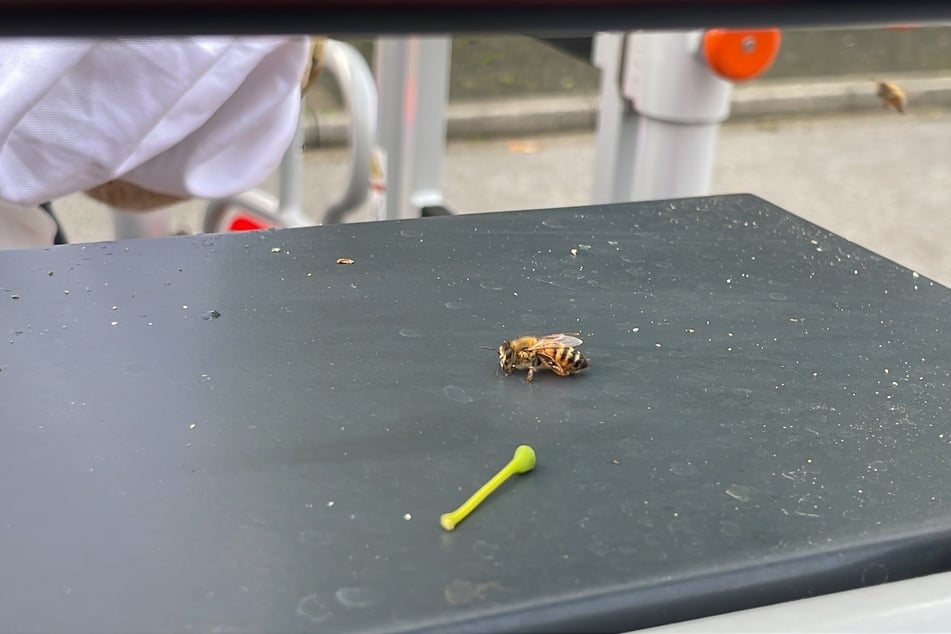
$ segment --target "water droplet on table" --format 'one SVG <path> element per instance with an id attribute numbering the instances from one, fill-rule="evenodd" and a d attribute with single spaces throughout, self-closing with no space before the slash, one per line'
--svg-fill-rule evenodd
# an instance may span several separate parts
<path id="1" fill-rule="evenodd" d="M 874 563 L 869 565 L 862 571 L 861 580 L 862 586 L 878 585 L 886 582 L 889 577 L 889 569 L 884 563 Z"/>
<path id="2" fill-rule="evenodd" d="M 689 462 L 679 462 L 670 464 L 670 471 L 676 475 L 685 476 L 696 474 L 697 470 L 695 466 Z"/>
<path id="3" fill-rule="evenodd" d="M 333 616 L 324 603 L 320 600 L 316 594 L 311 594 L 304 597 L 299 601 L 296 612 L 300 616 L 314 624 L 318 624 L 327 620 Z"/>
<path id="4" fill-rule="evenodd" d="M 460 387 L 452 385 L 448 385 L 443 388 L 444 395 L 451 400 L 463 403 L 471 403 L 474 399 L 470 396 Z"/>
<path id="5" fill-rule="evenodd" d="M 724 491 L 727 495 L 741 502 L 748 502 L 756 492 L 758 490 L 754 487 L 742 485 L 732 485 Z"/>
<path id="6" fill-rule="evenodd" d="M 372 592 L 365 588 L 359 587 L 345 587 L 338 589 L 335 593 L 335 599 L 345 607 L 353 609 L 362 608 L 366 608 L 374 605 L 377 601 Z"/>
<path id="7" fill-rule="evenodd" d="M 487 542 L 483 540 L 476 540 L 472 545 L 472 550 L 475 555 L 483 559 L 490 560 L 494 559 L 495 556 L 499 549 L 498 545 Z"/>

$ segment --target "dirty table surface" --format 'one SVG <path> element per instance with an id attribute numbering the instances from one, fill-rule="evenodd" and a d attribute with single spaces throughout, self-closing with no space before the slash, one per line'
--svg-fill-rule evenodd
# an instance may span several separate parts
<path id="1" fill-rule="evenodd" d="M 924 574 L 945 568 L 949 559 L 951 455 L 951 291 L 750 195 L 71 246 L 0 253 L 0 403 L 0 621 L 9 632 L 393 632 L 439 630 L 453 623 L 455 632 L 620 631 Z M 498 375 L 493 346 L 523 333 L 580 332 L 591 367 L 577 377 Z M 451 534 L 437 523 L 504 464 L 523 442 L 538 452 L 536 471 L 510 480 Z"/>

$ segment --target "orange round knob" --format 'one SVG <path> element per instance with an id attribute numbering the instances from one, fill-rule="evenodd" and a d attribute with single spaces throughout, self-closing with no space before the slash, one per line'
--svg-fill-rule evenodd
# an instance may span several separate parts
<path id="1" fill-rule="evenodd" d="M 780 29 L 744 30 L 712 29 L 705 32 L 702 46 L 705 59 L 712 70 L 725 79 L 736 82 L 750 80 L 764 73 L 772 65 L 779 51 L 781 40 Z"/>

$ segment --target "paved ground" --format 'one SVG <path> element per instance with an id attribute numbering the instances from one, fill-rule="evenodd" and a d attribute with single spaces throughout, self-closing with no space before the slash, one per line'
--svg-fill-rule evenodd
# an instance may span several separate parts
<path id="1" fill-rule="evenodd" d="M 951 111 L 937 110 L 904 115 L 883 111 L 849 116 L 821 117 L 726 124 L 720 131 L 714 193 L 751 192 L 860 244 L 951 286 L 951 214 L 948 193 L 951 189 Z M 530 138 L 538 146 L 535 154 L 514 153 L 506 140 L 453 142 L 448 149 L 444 183 L 447 202 L 460 212 L 493 211 L 587 204 L 595 165 L 591 133 Z M 303 193 L 308 207 L 317 211 L 331 200 L 343 176 L 346 155 L 339 149 L 307 152 Z M 72 241 L 111 239 L 109 214 L 100 206 L 78 195 L 59 201 L 57 207 Z M 175 209 L 174 228 L 196 232 L 203 204 L 194 201 Z"/>

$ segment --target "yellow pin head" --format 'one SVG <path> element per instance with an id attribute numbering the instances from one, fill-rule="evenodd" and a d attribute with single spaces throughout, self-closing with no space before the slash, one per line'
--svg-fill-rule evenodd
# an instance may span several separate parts
<path id="1" fill-rule="evenodd" d="M 516 450 L 510 463 L 516 474 L 524 474 L 534 469 L 536 462 L 536 457 L 533 448 L 527 445 L 520 445 Z"/>

